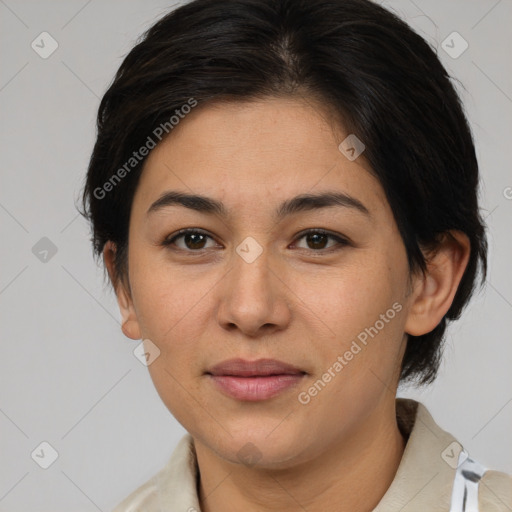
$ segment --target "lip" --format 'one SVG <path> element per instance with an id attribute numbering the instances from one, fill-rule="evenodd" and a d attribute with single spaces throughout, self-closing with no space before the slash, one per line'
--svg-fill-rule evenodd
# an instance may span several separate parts
<path id="1" fill-rule="evenodd" d="M 207 373 L 216 376 L 260 377 L 274 375 L 294 375 L 307 373 L 294 366 L 274 359 L 261 359 L 254 361 L 249 361 L 239 358 L 224 361 L 213 366 Z"/>
<path id="2" fill-rule="evenodd" d="M 292 387 L 296 386 L 305 376 L 306 372 L 292 365 L 273 359 L 262 359 L 254 361 L 248 361 L 241 359 L 233 359 L 218 363 L 205 373 L 218 388 L 222 392 L 235 399 L 249 401 L 257 401 L 269 399 Z"/>

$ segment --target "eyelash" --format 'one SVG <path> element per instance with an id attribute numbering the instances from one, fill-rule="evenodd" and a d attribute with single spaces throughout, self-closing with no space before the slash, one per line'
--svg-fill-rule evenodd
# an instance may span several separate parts
<path id="1" fill-rule="evenodd" d="M 350 242 L 345 238 L 322 229 L 310 229 L 298 234 L 296 240 L 300 240 L 310 234 L 319 234 L 324 235 L 338 242 L 338 247 L 334 246 L 330 248 L 317 250 L 313 249 L 298 249 L 301 250 L 309 250 L 314 253 L 330 253 L 339 250 L 345 246 L 350 245 Z M 209 234 L 199 229 L 193 228 L 187 228 L 179 231 L 177 233 L 166 239 L 161 244 L 162 246 L 169 247 L 173 245 L 176 240 L 188 234 L 198 234 L 206 236 L 213 239 Z M 199 249 L 195 250 L 178 248 L 177 250 L 192 253 L 200 253 L 208 249 Z"/>

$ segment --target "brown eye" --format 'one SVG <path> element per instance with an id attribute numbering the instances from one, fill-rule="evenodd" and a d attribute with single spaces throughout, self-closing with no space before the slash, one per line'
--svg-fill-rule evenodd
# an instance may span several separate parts
<path id="1" fill-rule="evenodd" d="M 329 236 L 322 233 L 310 233 L 312 234 L 305 235 L 306 243 L 311 244 L 309 248 L 316 249 L 324 249 L 328 242 Z"/>
<path id="2" fill-rule="evenodd" d="M 316 252 L 327 250 L 331 249 L 333 247 L 340 246 L 344 246 L 348 245 L 348 241 L 340 236 L 329 233 L 322 230 L 311 230 L 307 232 L 302 234 L 298 239 L 305 239 L 307 245 L 306 249 L 310 249 Z M 326 247 L 329 239 L 333 240 L 338 243 L 328 247 Z"/>
<path id="3" fill-rule="evenodd" d="M 193 229 L 183 229 L 185 230 L 180 230 L 177 234 L 168 239 L 164 240 L 162 245 L 167 246 L 176 245 L 180 249 L 191 251 L 191 252 L 198 251 L 205 249 L 205 243 L 207 239 L 212 237 L 201 231 Z M 183 247 L 175 243 L 178 239 L 183 239 Z"/>

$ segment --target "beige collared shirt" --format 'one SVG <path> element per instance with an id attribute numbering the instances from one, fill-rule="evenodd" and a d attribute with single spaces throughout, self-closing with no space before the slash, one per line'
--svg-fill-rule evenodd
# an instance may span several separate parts
<path id="1" fill-rule="evenodd" d="M 461 466 L 459 458 L 462 447 L 453 436 L 440 428 L 434 421 L 427 409 L 420 403 L 410 399 L 398 398 L 396 402 L 398 423 L 402 432 L 408 439 L 403 456 L 393 482 L 373 512 L 460 512 L 512 512 L 512 477 L 502 472 L 487 470 L 478 483 L 478 509 L 470 507 L 468 499 L 464 498 L 467 502 L 463 508 L 451 508 L 453 487 L 457 468 Z M 176 447 L 166 466 L 148 481 L 132 493 L 115 508 L 113 512 L 201 512 L 197 491 L 197 461 L 192 437 L 187 433 Z M 471 472 L 465 471 L 465 477 L 472 479 Z"/>

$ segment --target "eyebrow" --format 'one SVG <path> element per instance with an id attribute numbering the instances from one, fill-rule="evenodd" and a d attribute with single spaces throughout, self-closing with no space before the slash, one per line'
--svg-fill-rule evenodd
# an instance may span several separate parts
<path id="1" fill-rule="evenodd" d="M 299 212 L 308 211 L 331 207 L 340 207 L 352 209 L 371 217 L 369 210 L 357 199 L 345 193 L 328 191 L 328 192 L 313 194 L 301 194 L 285 201 L 281 203 L 274 213 L 274 218 L 278 220 Z M 198 194 L 189 194 L 178 191 L 169 190 L 162 194 L 148 209 L 147 214 L 153 213 L 166 207 L 175 206 L 181 206 L 202 213 L 214 215 L 218 215 L 224 218 L 229 217 L 229 212 L 223 203 L 213 198 Z"/>

